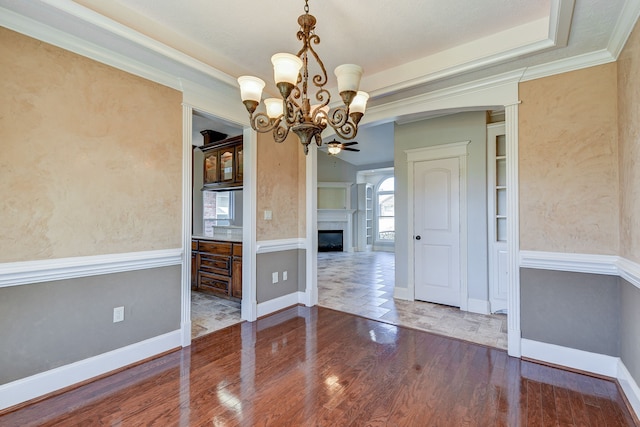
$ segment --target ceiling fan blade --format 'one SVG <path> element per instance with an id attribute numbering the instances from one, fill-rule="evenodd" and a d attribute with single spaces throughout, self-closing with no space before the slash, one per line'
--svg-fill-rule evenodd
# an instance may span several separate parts
<path id="1" fill-rule="evenodd" d="M 351 151 L 358 152 L 361 150 L 359 149 L 352 148 L 346 147 L 344 147 L 343 150 L 347 151 Z"/>
<path id="2" fill-rule="evenodd" d="M 343 148 L 344 147 L 352 145 L 355 145 L 359 143 L 355 141 L 351 142 L 342 143 Z"/>

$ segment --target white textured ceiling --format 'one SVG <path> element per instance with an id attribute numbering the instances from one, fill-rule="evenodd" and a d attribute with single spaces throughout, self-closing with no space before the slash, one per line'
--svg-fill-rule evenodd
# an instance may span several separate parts
<path id="1" fill-rule="evenodd" d="M 630 11 L 637 14 L 639 0 L 425 0 L 379 1 L 363 0 L 309 0 L 310 13 L 317 17 L 316 33 L 322 42 L 315 47 L 329 74 L 329 86 L 336 84 L 332 70 L 341 63 L 355 63 L 363 66 L 365 73 L 361 88 L 371 93 L 373 105 L 417 92 L 423 92 L 492 73 L 505 72 L 608 50 L 628 34 L 620 33 L 620 23 Z M 300 44 L 296 37 L 298 16 L 303 13 L 304 0 L 109 0 L 0 0 L 0 7 L 87 41 L 196 83 L 221 88 L 235 87 L 235 78 L 246 73 L 256 75 L 268 82 L 267 92 L 275 93 L 270 58 L 276 52 L 298 52 Z M 361 143 L 358 163 L 366 164 L 368 156 Z M 145 43 L 146 37 L 161 44 Z"/>

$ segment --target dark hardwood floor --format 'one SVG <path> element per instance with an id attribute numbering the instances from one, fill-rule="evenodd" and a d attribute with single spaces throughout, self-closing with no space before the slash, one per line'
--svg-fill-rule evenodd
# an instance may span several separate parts
<path id="1" fill-rule="evenodd" d="M 633 419 L 625 406 L 615 383 L 508 357 L 504 351 L 410 329 L 390 325 L 323 308 L 294 307 L 252 323 L 242 323 L 197 339 L 191 346 L 0 417 L 0 426 L 237 426 L 557 426 L 633 426 Z"/>

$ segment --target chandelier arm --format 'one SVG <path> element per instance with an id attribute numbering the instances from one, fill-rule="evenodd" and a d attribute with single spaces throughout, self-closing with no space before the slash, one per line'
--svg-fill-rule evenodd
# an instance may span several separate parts
<path id="1" fill-rule="evenodd" d="M 323 62 L 311 44 L 310 42 L 308 45 L 308 50 L 312 55 L 315 59 L 323 74 L 315 74 L 312 79 L 314 85 L 319 88 L 323 88 L 328 80 L 326 69 Z M 320 44 L 320 37 L 314 34 L 310 37 L 310 41 L 313 41 L 314 44 Z"/>
<path id="2" fill-rule="evenodd" d="M 346 124 L 349 120 L 348 109 L 345 107 L 337 107 L 329 112 L 328 120 L 327 120 L 330 125 L 335 129 L 340 128 Z"/>
<path id="3" fill-rule="evenodd" d="M 334 127 L 332 124 L 332 127 L 338 136 L 345 140 L 349 140 L 354 139 L 356 135 L 358 130 L 356 124 L 355 126 L 352 122 L 348 122 L 343 125 L 339 127 Z"/>
<path id="4" fill-rule="evenodd" d="M 291 127 L 287 126 L 275 126 L 273 130 L 273 137 L 275 141 L 275 142 L 280 143 L 284 142 L 287 137 Z"/>
<path id="5" fill-rule="evenodd" d="M 262 133 L 268 132 L 277 127 L 281 123 L 283 115 L 281 115 L 274 119 L 272 119 L 264 113 L 260 112 L 255 114 L 251 116 L 250 121 L 251 127 L 256 131 Z"/>

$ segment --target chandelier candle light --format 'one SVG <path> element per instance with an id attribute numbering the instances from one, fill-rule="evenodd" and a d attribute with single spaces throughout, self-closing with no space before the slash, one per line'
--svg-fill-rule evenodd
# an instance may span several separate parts
<path id="1" fill-rule="evenodd" d="M 265 82 L 257 77 L 243 76 L 238 78 L 242 100 L 250 116 L 251 127 L 258 132 L 272 132 L 276 142 L 283 142 L 291 129 L 298 136 L 307 155 L 309 143 L 315 140 L 317 147 L 322 145 L 321 133 L 329 124 L 342 139 L 350 140 L 356 136 L 359 123 L 364 113 L 369 94 L 358 90 L 363 71 L 360 66 L 353 64 L 340 65 L 335 69 L 338 85 L 338 89 L 344 105 L 329 110 L 330 94 L 324 87 L 327 82 L 327 73 L 324 65 L 312 45 L 320 43 L 320 37 L 314 33 L 316 18 L 309 14 L 308 0 L 305 0 L 304 13 L 298 19 L 299 29 L 297 36 L 303 45 L 298 54 L 278 53 L 271 58 L 274 68 L 274 78 L 282 99 L 274 98 L 265 99 L 266 112 L 256 111 L 260 103 Z M 314 100 L 317 104 L 312 105 L 308 93 L 310 77 L 309 72 L 309 53 L 314 58 L 319 69 L 311 79 L 316 91 Z"/>

